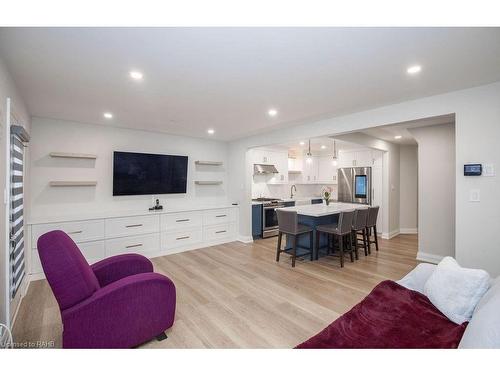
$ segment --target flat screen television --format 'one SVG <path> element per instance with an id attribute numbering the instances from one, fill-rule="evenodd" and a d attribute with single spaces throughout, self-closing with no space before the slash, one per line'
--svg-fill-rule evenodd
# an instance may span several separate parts
<path id="1" fill-rule="evenodd" d="M 115 151 L 113 157 L 113 196 L 136 195 L 167 194 L 175 194 L 186 193 L 188 156 L 152 154 Z"/>

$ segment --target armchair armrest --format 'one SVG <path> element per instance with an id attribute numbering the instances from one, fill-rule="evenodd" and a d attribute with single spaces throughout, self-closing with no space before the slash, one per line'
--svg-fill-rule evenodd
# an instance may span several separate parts
<path id="1" fill-rule="evenodd" d="M 62 318 L 64 326 L 63 335 L 63 347 L 74 348 L 122 348 L 133 347 L 145 342 L 162 333 L 173 324 L 175 312 L 176 291 L 173 282 L 165 276 L 154 273 L 143 273 L 123 278 L 98 290 L 91 297 L 68 309 L 62 311 Z"/>
<path id="2" fill-rule="evenodd" d="M 100 286 L 102 287 L 128 276 L 144 273 L 153 272 L 153 266 L 150 260 L 143 256 L 138 254 L 124 254 L 107 258 L 92 265 L 91 266 L 92 269 L 99 282 Z"/>
<path id="3" fill-rule="evenodd" d="M 409 289 L 424 293 L 424 286 L 429 277 L 431 276 L 435 269 L 436 265 L 426 263 L 422 263 L 418 265 L 404 277 L 400 280 L 396 281 L 400 285 Z"/>

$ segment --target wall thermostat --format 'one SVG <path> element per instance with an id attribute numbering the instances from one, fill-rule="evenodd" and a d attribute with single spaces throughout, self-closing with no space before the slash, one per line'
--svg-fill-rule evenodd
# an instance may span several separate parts
<path id="1" fill-rule="evenodd" d="M 481 176 L 482 172 L 482 164 L 464 164 L 464 176 Z"/>

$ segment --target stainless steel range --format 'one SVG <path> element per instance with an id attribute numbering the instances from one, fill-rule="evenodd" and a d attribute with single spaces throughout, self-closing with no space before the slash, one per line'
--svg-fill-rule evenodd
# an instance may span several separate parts
<path id="1" fill-rule="evenodd" d="M 282 199 L 268 198 L 258 198 L 253 200 L 260 202 L 263 202 L 263 209 L 262 232 L 262 237 L 266 238 L 278 235 L 278 223 L 276 211 L 276 208 L 284 207 L 284 203 Z"/>

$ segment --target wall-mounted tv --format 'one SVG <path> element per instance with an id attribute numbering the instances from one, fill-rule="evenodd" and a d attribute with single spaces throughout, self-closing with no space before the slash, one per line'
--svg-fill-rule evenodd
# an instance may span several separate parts
<path id="1" fill-rule="evenodd" d="M 167 155 L 125 152 L 121 152 L 115 151 L 113 157 L 113 196 L 136 195 L 173 194 L 186 193 L 188 160 L 188 156 Z"/>

